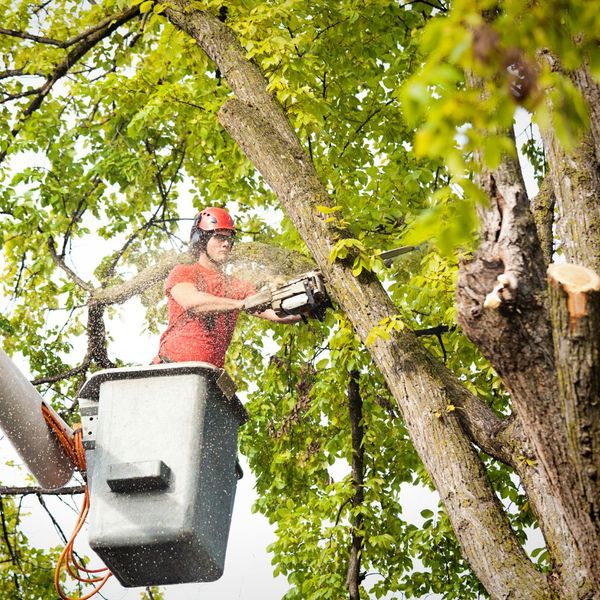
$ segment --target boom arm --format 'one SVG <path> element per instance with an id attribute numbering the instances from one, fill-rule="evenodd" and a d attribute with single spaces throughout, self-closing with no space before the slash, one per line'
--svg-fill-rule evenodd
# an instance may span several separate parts
<path id="1" fill-rule="evenodd" d="M 44 401 L 42 397 L 20 371 L 3 350 L 0 349 L 0 427 L 5 433 L 31 472 L 43 488 L 52 489 L 61 487 L 69 481 L 74 469 L 74 465 L 65 453 L 58 440 L 45 421 L 42 410 L 42 404 L 46 406 L 46 410 L 53 413 L 53 417 L 64 425 L 65 431 L 70 432 L 70 428 L 60 418 Z"/>

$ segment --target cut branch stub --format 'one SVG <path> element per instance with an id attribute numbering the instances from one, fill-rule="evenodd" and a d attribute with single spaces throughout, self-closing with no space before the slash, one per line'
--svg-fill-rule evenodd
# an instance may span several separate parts
<path id="1" fill-rule="evenodd" d="M 569 264 L 561 264 L 551 263 L 548 268 L 548 279 L 552 283 L 561 285 L 567 296 L 567 309 L 569 314 L 571 330 L 575 329 L 578 319 L 588 314 L 588 293 L 594 291 L 600 291 L 600 277 L 592 270 L 579 265 Z"/>
<path id="2" fill-rule="evenodd" d="M 578 491 L 583 497 L 585 504 L 585 517 L 590 517 L 589 523 L 578 535 L 586 546 L 596 543 L 600 536 L 600 427 L 600 278 L 592 269 L 572 264 L 552 264 L 548 270 L 550 306 L 554 327 L 554 348 L 560 394 L 560 408 L 567 426 L 567 434 L 571 461 L 578 476 L 577 481 Z M 596 545 L 594 556 L 598 557 L 600 551 Z"/>

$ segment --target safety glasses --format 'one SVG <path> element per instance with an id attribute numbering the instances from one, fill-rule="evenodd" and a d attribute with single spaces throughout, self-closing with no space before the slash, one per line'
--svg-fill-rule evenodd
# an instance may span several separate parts
<path id="1" fill-rule="evenodd" d="M 216 233 L 214 234 L 213 235 L 214 239 L 218 241 L 219 242 L 223 242 L 227 241 L 232 246 L 235 240 L 235 234 L 228 234 Z"/>

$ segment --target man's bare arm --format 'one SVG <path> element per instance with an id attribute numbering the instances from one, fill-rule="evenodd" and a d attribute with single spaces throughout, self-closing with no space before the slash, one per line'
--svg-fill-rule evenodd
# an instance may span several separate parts
<path id="1" fill-rule="evenodd" d="M 212 295 L 205 292 L 200 291 L 191 283 L 184 282 L 177 284 L 171 288 L 171 295 L 176 302 L 184 309 L 199 313 L 206 312 L 224 312 L 234 310 L 243 310 L 244 304 L 244 300 L 240 300 Z M 300 315 L 293 315 L 282 317 L 278 316 L 273 309 L 267 309 L 259 313 L 252 313 L 256 316 L 273 322 L 284 323 L 293 323 L 301 320 Z"/>
<path id="2" fill-rule="evenodd" d="M 183 309 L 201 313 L 206 312 L 224 312 L 234 310 L 241 310 L 245 301 L 235 299 L 217 296 L 199 291 L 192 283 L 184 282 L 173 286 L 170 291 L 172 297 Z"/>

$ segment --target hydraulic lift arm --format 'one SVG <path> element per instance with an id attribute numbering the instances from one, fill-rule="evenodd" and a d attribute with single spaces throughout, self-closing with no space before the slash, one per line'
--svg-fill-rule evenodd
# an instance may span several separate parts
<path id="1" fill-rule="evenodd" d="M 20 371 L 4 351 L 0 349 L 0 428 L 7 436 L 31 472 L 42 487 L 52 489 L 60 487 L 68 482 L 74 470 L 74 465 L 61 446 L 55 432 L 48 425 L 44 417 L 43 411 L 51 415 L 68 437 L 72 437 L 72 432 L 68 425 L 47 405 L 39 393 Z"/>

